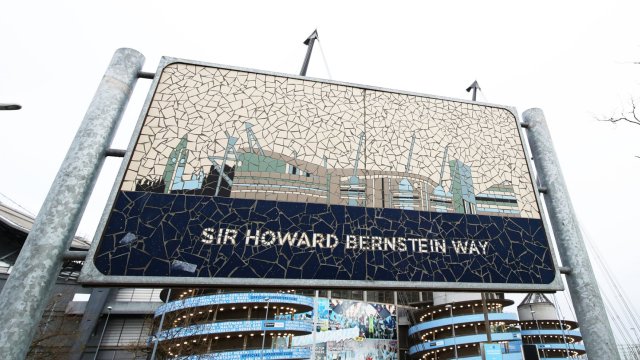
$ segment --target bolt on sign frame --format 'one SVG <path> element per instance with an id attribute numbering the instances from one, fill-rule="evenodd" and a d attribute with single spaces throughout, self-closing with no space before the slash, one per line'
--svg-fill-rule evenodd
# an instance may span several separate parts
<path id="1" fill-rule="evenodd" d="M 169 286 L 355 288 L 426 289 L 485 291 L 555 291 L 563 288 L 528 155 L 516 111 L 509 107 L 164 57 L 161 61 L 80 279 L 82 283 Z"/>

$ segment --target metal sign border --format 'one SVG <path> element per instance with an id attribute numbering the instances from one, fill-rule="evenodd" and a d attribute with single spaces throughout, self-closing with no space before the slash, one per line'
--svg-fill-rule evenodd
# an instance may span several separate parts
<path id="1" fill-rule="evenodd" d="M 564 290 L 554 244 L 552 240 L 550 224 L 539 192 L 538 185 L 533 176 L 533 169 L 528 141 L 522 129 L 517 111 L 513 107 L 426 94 L 302 76 L 273 72 L 163 56 L 160 60 L 159 64 L 137 122 L 110 195 L 108 199 L 79 278 L 77 282 L 89 286 L 116 286 L 121 285 L 145 287 L 226 287 L 259 288 L 303 288 L 320 289 L 324 288 L 361 289 L 413 290 L 466 291 L 533 292 L 551 292 Z M 555 278 L 550 284 L 510 284 L 451 282 L 421 282 L 358 280 L 306 280 L 230 278 L 217 278 L 103 275 L 94 265 L 94 256 L 112 210 L 118 192 L 121 186 L 156 90 L 163 70 L 167 66 L 176 63 L 213 67 L 246 72 L 345 86 L 356 88 L 443 100 L 475 105 L 479 105 L 508 110 L 514 117 L 520 138 L 544 229 L 549 245 L 549 249 L 555 269 Z"/>

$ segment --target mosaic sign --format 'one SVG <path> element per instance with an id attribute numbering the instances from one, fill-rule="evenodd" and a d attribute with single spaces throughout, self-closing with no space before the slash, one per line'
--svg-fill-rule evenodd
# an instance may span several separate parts
<path id="1" fill-rule="evenodd" d="M 107 278 L 116 283 L 185 284 L 225 286 L 284 286 L 370 288 L 411 288 L 525 290 L 557 289 L 561 287 L 520 133 L 517 117 L 509 108 L 366 87 L 163 58 L 112 200 L 112 208 L 91 251 L 93 262 L 83 273 L 82 280 L 91 284 Z"/>

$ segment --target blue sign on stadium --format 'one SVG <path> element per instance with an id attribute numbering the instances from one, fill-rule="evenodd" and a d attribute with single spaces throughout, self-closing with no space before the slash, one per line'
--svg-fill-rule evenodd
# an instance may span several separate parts
<path id="1" fill-rule="evenodd" d="M 484 359 L 487 360 L 503 360 L 501 345 L 500 343 L 484 343 L 482 344 L 484 355 Z"/>
<path id="2" fill-rule="evenodd" d="M 91 251 L 93 262 L 83 271 L 82 282 L 138 283 L 231 286 L 277 286 L 474 289 L 527 291 L 560 289 L 561 285 L 516 117 L 509 108 L 245 70 L 164 59 L 155 82 L 111 202 L 110 212 Z"/>

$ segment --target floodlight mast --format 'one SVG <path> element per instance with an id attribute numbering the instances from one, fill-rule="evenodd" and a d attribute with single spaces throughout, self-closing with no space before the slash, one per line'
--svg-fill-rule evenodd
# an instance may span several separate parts
<path id="1" fill-rule="evenodd" d="M 318 37 L 317 28 L 303 43 L 303 44 L 308 46 L 307 49 L 306 55 L 300 72 L 300 76 L 306 76 L 307 70 L 310 60 L 311 55 L 315 41 Z"/>
<path id="2" fill-rule="evenodd" d="M 487 342 L 490 343 L 492 342 L 492 337 L 491 330 L 490 321 L 488 313 L 487 302 L 488 292 L 480 292 L 482 303 L 483 315 L 487 338 Z M 477 96 L 477 90 L 481 90 L 477 80 L 473 80 L 475 81 L 465 90 L 469 92 L 473 89 L 472 96 L 472 101 L 476 102 Z M 442 173 L 441 178 L 442 180 Z"/>
<path id="3" fill-rule="evenodd" d="M 473 90 L 472 95 L 472 101 L 476 101 L 477 95 L 477 91 L 480 90 L 481 90 L 479 85 L 477 81 L 474 81 L 466 90 L 466 92 L 469 92 Z"/>

